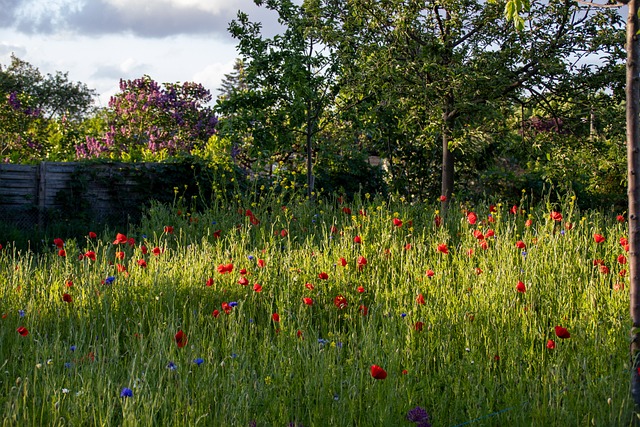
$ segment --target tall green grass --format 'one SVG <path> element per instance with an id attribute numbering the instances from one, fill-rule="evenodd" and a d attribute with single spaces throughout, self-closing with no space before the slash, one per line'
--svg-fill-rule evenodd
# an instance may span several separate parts
<path id="1" fill-rule="evenodd" d="M 66 258 L 53 245 L 41 255 L 20 251 L 8 244 L 0 252 L 0 412 L 4 425 L 154 425 L 323 426 L 411 426 L 405 414 L 417 406 L 426 409 L 434 426 L 484 425 L 539 426 L 630 425 L 634 416 L 630 393 L 628 277 L 617 257 L 626 253 L 618 241 L 627 231 L 613 213 L 579 212 L 570 197 L 561 205 L 521 206 L 515 215 L 498 203 L 493 214 L 487 206 L 453 207 L 437 227 L 435 205 L 364 197 L 342 204 L 335 200 L 291 202 L 285 209 L 274 196 L 258 202 L 221 202 L 200 213 L 173 206 L 153 205 L 141 225 L 120 231 L 135 239 L 135 244 L 114 244 L 115 232 L 95 230 L 99 237 L 65 240 Z M 375 363 L 389 373 L 385 380 L 374 380 L 369 368 Z M 483 250 L 473 231 L 495 231 Z M 566 327 L 572 336 L 564 340 L 555 336 L 555 325 Z M 182 329 L 188 343 L 179 348 L 174 335 Z M 476 212 L 478 224 L 469 224 L 465 210 Z M 234 264 L 232 273 L 219 273 L 218 265 Z M 340 310 L 333 302 L 341 294 L 348 304 Z M 551 210 L 562 212 L 563 221 L 550 219 Z M 606 275 L 593 260 L 601 260 L 610 270 Z M 601 233 L 607 240 L 597 245 L 592 234 Z M 94 250 L 96 262 L 79 255 Z M 243 268 L 249 285 L 238 284 Z M 438 244 L 447 244 L 449 254 L 438 252 Z M 227 315 L 221 304 L 236 302 Z M 120 397 L 124 387 L 132 390 L 132 397 Z M 361 255 L 368 261 L 361 269 L 356 262 Z M 516 291 L 518 281 L 524 282 L 526 293 Z M 16 332 L 19 327 L 28 328 L 27 337 Z M 314 299 L 311 307 L 303 302 L 304 296 Z M 247 209 L 260 221 L 255 225 Z M 73 302 L 62 301 L 66 292 Z M 515 247 L 521 239 L 527 248 Z"/>

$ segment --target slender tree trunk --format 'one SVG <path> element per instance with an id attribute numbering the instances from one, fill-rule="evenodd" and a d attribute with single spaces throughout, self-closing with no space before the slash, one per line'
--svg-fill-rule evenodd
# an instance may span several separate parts
<path id="1" fill-rule="evenodd" d="M 626 118 L 627 128 L 626 133 L 628 168 L 628 198 L 629 248 L 630 300 L 630 312 L 632 321 L 630 353 L 632 362 L 631 383 L 631 393 L 638 412 L 640 408 L 640 373 L 638 372 L 640 351 L 640 220 L 640 127 L 639 119 L 640 97 L 639 73 L 640 69 L 640 46 L 638 42 L 638 8 L 640 0 L 631 0 L 628 4 L 627 34 L 626 45 L 627 52 L 626 87 Z"/>
<path id="2" fill-rule="evenodd" d="M 442 161 L 441 195 L 446 197 L 441 204 L 441 210 L 443 214 L 447 211 L 453 193 L 454 183 L 454 154 L 450 151 L 449 144 L 451 140 L 453 132 L 453 123 L 454 119 L 451 113 L 453 106 L 452 100 L 449 100 L 443 114 L 442 147 L 443 154 Z"/>
<path id="3" fill-rule="evenodd" d="M 313 165 L 312 158 L 313 151 L 312 148 L 314 125 L 313 121 L 311 118 L 311 112 L 309 111 L 309 116 L 307 121 L 306 138 L 307 174 L 307 182 L 308 186 L 307 190 L 307 194 L 310 200 L 313 198 L 314 186 L 314 180 L 312 166 Z"/>

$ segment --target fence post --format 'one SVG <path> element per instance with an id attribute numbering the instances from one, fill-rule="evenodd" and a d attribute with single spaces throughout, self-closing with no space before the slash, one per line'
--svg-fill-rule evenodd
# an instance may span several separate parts
<path id="1" fill-rule="evenodd" d="M 37 176 L 38 190 L 37 194 L 38 212 L 38 228 L 41 229 L 45 226 L 46 204 L 46 193 L 47 189 L 46 180 L 46 162 L 42 162 L 38 165 L 37 172 Z"/>

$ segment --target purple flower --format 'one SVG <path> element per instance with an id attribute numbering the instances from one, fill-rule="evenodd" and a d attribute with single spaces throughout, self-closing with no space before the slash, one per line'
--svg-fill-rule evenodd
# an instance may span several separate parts
<path id="1" fill-rule="evenodd" d="M 120 397 L 133 397 L 133 391 L 129 388 L 125 387 L 121 390 Z"/>
<path id="2" fill-rule="evenodd" d="M 429 422 L 429 416 L 424 408 L 419 407 L 421 406 L 417 406 L 409 411 L 406 416 L 406 419 L 411 422 L 419 423 L 418 426 L 421 427 L 431 427 L 431 424 Z"/>

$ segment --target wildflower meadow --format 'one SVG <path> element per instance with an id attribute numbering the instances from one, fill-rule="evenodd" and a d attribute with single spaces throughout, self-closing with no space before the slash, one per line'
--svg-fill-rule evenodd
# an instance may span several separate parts
<path id="1" fill-rule="evenodd" d="M 627 225 L 623 212 L 580 211 L 571 196 L 556 202 L 465 205 L 453 200 L 447 214 L 438 213 L 439 201 L 411 203 L 401 198 L 380 198 L 363 195 L 351 199 L 286 200 L 275 197 L 217 202 L 205 210 L 195 211 L 179 204 L 151 206 L 142 221 L 125 229 L 86 229 L 82 238 L 48 235 L 41 250 L 27 251 L 0 239 L 0 417 L 3 426 L 73 425 L 340 426 L 540 426 L 631 425 L 634 415 L 630 393 L 628 262 Z"/>

